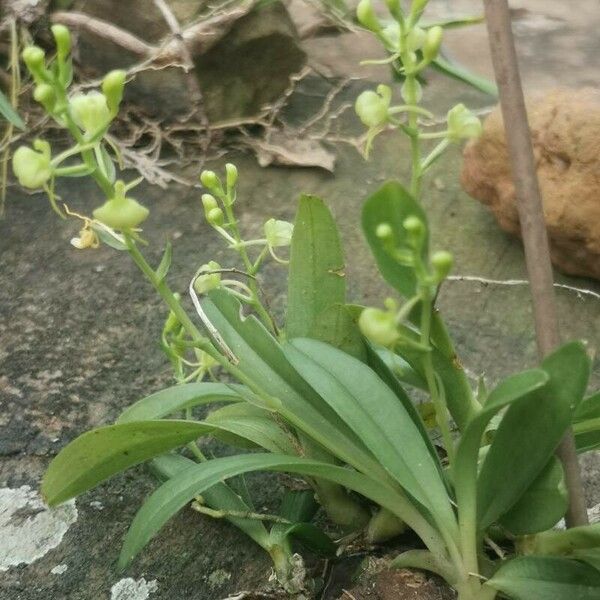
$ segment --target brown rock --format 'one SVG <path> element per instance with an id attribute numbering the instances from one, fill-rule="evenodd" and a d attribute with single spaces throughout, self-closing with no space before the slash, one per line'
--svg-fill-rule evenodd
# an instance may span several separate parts
<path id="1" fill-rule="evenodd" d="M 245 3 L 211 17 L 202 17 L 198 4 L 187 0 L 167 0 L 180 25 L 195 66 L 194 73 L 202 91 L 205 111 L 211 124 L 254 118 L 259 115 L 264 106 L 277 100 L 289 86 L 291 76 L 300 71 L 306 60 L 293 22 L 285 6 L 279 1 L 254 6 L 250 3 Z M 72 27 L 78 34 L 77 55 L 81 63 L 94 77 L 116 68 L 130 68 L 137 64 L 149 62 L 148 68 L 138 70 L 134 79 L 127 86 L 125 99 L 141 106 L 151 115 L 166 119 L 182 117 L 190 110 L 189 92 L 184 71 L 173 63 L 179 62 L 178 41 L 174 40 L 163 16 L 150 0 L 76 0 L 73 5 L 74 13 L 63 12 L 54 14 L 53 19 Z M 122 35 L 109 35 L 103 24 L 114 26 Z M 92 17 L 94 27 L 85 20 Z"/>
<path id="2" fill-rule="evenodd" d="M 550 241 L 552 261 L 561 270 L 570 275 L 587 276 L 600 279 L 600 92 L 592 89 L 573 90 L 557 89 L 538 97 L 531 97 L 527 103 L 538 177 L 543 198 L 544 213 Z M 466 192 L 490 208 L 502 229 L 516 236 L 520 234 L 514 187 L 512 183 L 500 108 L 496 107 L 485 121 L 482 137 L 469 143 L 465 149 L 461 182 Z"/>

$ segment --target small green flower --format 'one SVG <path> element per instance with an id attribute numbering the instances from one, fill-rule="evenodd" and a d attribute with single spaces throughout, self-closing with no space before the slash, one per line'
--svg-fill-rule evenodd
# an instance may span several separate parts
<path id="1" fill-rule="evenodd" d="M 22 58 L 31 74 L 37 83 L 41 83 L 49 78 L 49 73 L 45 66 L 45 53 L 41 48 L 32 45 L 25 48 L 22 53 Z"/>
<path id="2" fill-rule="evenodd" d="M 439 283 L 445 279 L 451 271 L 453 264 L 453 256 L 450 252 L 444 251 L 438 251 L 433 254 L 431 258 L 431 262 L 434 272 L 436 283 Z"/>
<path id="3" fill-rule="evenodd" d="M 369 90 L 361 93 L 358 97 L 355 104 L 355 111 L 365 126 L 372 128 L 380 127 L 388 121 L 388 113 L 391 101 L 392 92 L 389 86 L 382 84 L 378 86 L 376 91 Z"/>
<path id="4" fill-rule="evenodd" d="M 222 268 L 216 261 L 210 261 L 210 262 L 201 266 L 200 270 L 200 274 L 196 279 L 194 283 L 194 289 L 199 294 L 203 294 L 220 287 L 221 283 L 221 273 L 214 271 L 218 271 Z"/>
<path id="5" fill-rule="evenodd" d="M 35 140 L 32 148 L 25 146 L 19 147 L 14 154 L 12 162 L 13 167 L 13 171 L 19 182 L 23 187 L 31 189 L 37 189 L 42 188 L 47 181 L 52 177 L 51 154 L 50 146 L 47 142 L 40 140 Z"/>
<path id="6" fill-rule="evenodd" d="M 362 311 L 358 322 L 360 330 L 367 338 L 375 343 L 388 348 L 398 341 L 400 336 L 395 321 L 395 316 L 393 312 L 389 310 L 383 310 L 376 308 L 367 308 Z"/>
<path id="7" fill-rule="evenodd" d="M 148 217 L 149 213 L 148 209 L 141 205 L 134 199 L 126 196 L 125 185 L 122 181 L 115 182 L 115 193 L 114 197 L 108 200 L 100 207 L 93 211 L 94 218 L 111 228 L 119 230 L 129 230 L 137 227 Z"/>
<path id="8" fill-rule="evenodd" d="M 467 139 L 479 137 L 482 132 L 482 127 L 480 119 L 475 115 L 461 103 L 452 108 L 448 113 L 447 117 L 448 139 L 453 142 L 458 142 L 463 139 Z"/>
<path id="9" fill-rule="evenodd" d="M 272 218 L 264 223 L 264 233 L 270 248 L 290 246 L 293 232 L 293 224 L 289 222 Z"/>
<path id="10" fill-rule="evenodd" d="M 95 133 L 104 127 L 108 125 L 111 120 L 111 112 L 108 105 L 106 96 L 103 93 L 96 91 L 78 94 L 72 97 L 69 102 L 70 113 L 76 124 L 88 133 Z"/>
<path id="11" fill-rule="evenodd" d="M 227 190 L 230 191 L 234 188 L 237 182 L 238 178 L 238 170 L 236 166 L 230 162 L 225 165 L 226 175 L 226 182 Z"/>
<path id="12" fill-rule="evenodd" d="M 54 88 L 50 85 L 45 83 L 41 83 L 35 87 L 33 96 L 35 100 L 43 106 L 47 112 L 51 114 L 54 110 L 56 103 L 56 94 Z"/>

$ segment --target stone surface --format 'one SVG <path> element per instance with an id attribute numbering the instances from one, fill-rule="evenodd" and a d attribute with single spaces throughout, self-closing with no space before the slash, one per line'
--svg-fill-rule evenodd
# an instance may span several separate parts
<path id="1" fill-rule="evenodd" d="M 5 217 L 0 226 L 0 485 L 15 488 L 28 484 L 35 490 L 49 461 L 68 441 L 91 427 L 112 423 L 126 405 L 170 382 L 170 369 L 156 344 L 166 311 L 127 257 L 108 248 L 79 253 L 68 244 L 79 225 L 59 220 L 40 196 L 30 196 L 10 186 Z M 153 490 L 153 482 L 141 467 L 115 478 L 77 500 L 78 519 L 66 533 L 61 544 L 31 564 L 11 568 L 0 577 L 0 600 L 109 600 L 112 587 L 124 578 L 158 584 L 147 600 L 220 600 L 243 590 L 255 590 L 266 583 L 271 565 L 263 551 L 230 526 L 185 509 L 167 524 L 126 573 L 116 573 L 115 565 L 123 535 L 144 498 Z M 231 153 L 209 167 L 220 170 L 227 159 L 237 163 L 240 173 L 240 194 L 236 205 L 241 224 L 248 237 L 259 237 L 266 218 L 292 219 L 300 191 L 323 196 L 338 219 L 346 251 L 351 301 L 378 305 L 391 291 L 379 278 L 360 229 L 360 208 L 365 197 L 391 177 L 406 178 L 409 150 L 405 138 L 383 133 L 376 141 L 370 162 L 366 162 L 348 145 L 338 145 L 335 177 L 321 170 L 258 167 L 253 157 Z M 440 292 L 439 305 L 456 340 L 462 362 L 474 378 L 484 373 L 490 386 L 506 375 L 537 363 L 528 288 L 450 281 Z M 499 280 L 525 277 L 521 245 L 498 228 L 491 214 L 463 193 L 457 180 L 462 157 L 455 147 L 433 169 L 424 184 L 424 202 L 430 218 L 435 249 L 450 249 L 456 257 L 455 273 Z M 151 242 L 145 251 L 153 264 L 158 264 L 166 240 L 174 241 L 173 265 L 168 280 L 183 295 L 195 269 L 212 257 L 225 266 L 230 256 L 202 218 L 198 191 L 175 185 L 165 191 L 142 185 L 135 196 L 152 210 L 143 235 Z M 389 69 L 358 68 L 358 59 L 378 56 L 378 45 L 361 35 L 358 49 L 350 33 L 338 45 L 334 36 L 305 41 L 310 57 L 329 64 L 336 77 L 365 76 L 368 81 L 353 81 L 340 101 L 351 102 L 361 90 L 389 80 Z M 535 83 L 564 77 L 577 85 L 600 84 L 600 73 L 594 68 L 571 69 L 571 54 L 556 55 L 556 31 L 551 38 L 533 34 L 520 37 L 524 74 Z M 585 338 L 592 352 L 600 350 L 600 301 L 559 289 L 557 298 L 563 339 Z M 482 109 L 490 99 L 433 74 L 425 91 L 426 105 L 440 117 L 454 101 Z M 596 48 L 594 22 L 597 0 L 581 0 L 577 10 L 560 34 L 565 44 L 584 38 Z M 296 120 L 315 114 L 334 84 L 319 76 L 302 85 L 292 103 Z M 58 191 L 74 210 L 88 212 L 102 200 L 95 188 L 79 178 L 66 181 Z M 270 508 L 282 484 L 279 477 L 262 474 L 247 478 L 256 506 Z M 284 308 L 285 272 L 280 266 L 268 265 L 261 282 L 279 316 Z M 458 57 L 471 56 L 471 65 L 485 72 L 485 38 L 458 35 L 451 48 Z M 591 453 L 582 459 L 590 507 L 600 502 L 600 460 Z M 357 565 L 352 563 L 326 600 L 351 600 L 340 591 L 354 588 L 352 577 Z M 600 291 L 600 284 L 558 274 L 558 282 Z M 459 1 L 462 13 L 481 11 L 480 0 Z M 599 388 L 600 368 L 596 360 L 591 388 Z M 566 3 L 552 0 L 546 8 L 565 12 Z M 363 130 L 349 111 L 348 118 L 355 135 Z M 456 4 L 445 0 L 433 1 L 441 11 Z M 49 574 L 58 565 L 68 566 L 62 574 Z M 231 573 L 231 578 L 223 582 L 222 572 Z"/>
<path id="2" fill-rule="evenodd" d="M 545 218 L 551 246 L 552 262 L 567 274 L 600 278 L 600 197 L 597 192 L 600 181 L 600 92 L 594 89 L 574 90 L 560 89 L 530 98 L 527 103 L 538 177 L 543 200 Z M 520 230 L 515 194 L 508 157 L 501 111 L 497 106 L 485 120 L 483 135 L 466 146 L 461 179 L 464 190 L 490 208 L 502 228 L 512 234 L 519 234 Z"/>
<path id="3" fill-rule="evenodd" d="M 299 71 L 305 63 L 305 54 L 300 45 L 295 27 L 284 5 L 279 2 L 272 2 L 247 12 L 242 9 L 238 18 L 216 17 L 213 25 L 197 36 L 197 42 L 191 45 L 196 75 L 202 92 L 205 111 L 211 123 L 254 117 L 259 114 L 264 105 L 276 101 L 289 85 L 291 76 Z M 126 99 L 140 106 L 151 115 L 169 119 L 180 117 L 190 111 L 189 92 L 186 81 L 187 76 L 181 68 L 161 59 L 158 64 L 138 71 L 127 87 Z M 115 25 L 157 48 L 170 39 L 170 32 L 157 8 L 149 0 L 136 0 L 132 2 L 93 0 L 81 0 L 74 7 L 89 15 Z M 79 33 L 78 57 L 81 65 L 92 74 L 100 75 L 111 69 L 130 67 L 146 58 L 103 37 L 82 28 Z M 172 0 L 170 4 L 183 29 L 193 23 L 200 22 L 198 4 Z"/>

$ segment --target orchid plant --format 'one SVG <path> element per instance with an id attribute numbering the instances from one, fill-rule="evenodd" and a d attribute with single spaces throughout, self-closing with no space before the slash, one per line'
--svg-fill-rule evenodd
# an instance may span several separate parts
<path id="1" fill-rule="evenodd" d="M 261 238 L 245 240 L 235 215 L 238 171 L 229 163 L 222 179 L 213 171 L 202 172 L 204 218 L 238 258 L 235 267 L 222 267 L 211 259 L 200 266 L 187 287 L 195 311 L 190 314 L 167 282 L 172 250 L 169 244 L 156 268 L 144 258 L 142 225 L 149 211 L 129 194 L 137 183 L 117 179 L 118 152 L 105 137 L 119 109 L 126 74 L 109 72 L 98 92 L 71 94 L 70 36 L 64 27 L 53 26 L 57 55 L 49 62 L 40 48 L 27 48 L 23 57 L 36 83 L 34 95 L 56 122 L 70 132 L 74 145 L 56 156 L 43 140 L 17 150 L 12 167 L 22 186 L 46 189 L 52 206 L 62 217 L 73 216 L 84 223 L 73 245 L 84 250 L 102 243 L 129 254 L 170 310 L 161 334 L 162 347 L 173 367 L 175 384 L 139 400 L 123 412 L 116 423 L 84 433 L 60 451 L 50 465 L 42 483 L 42 494 L 51 506 L 83 493 L 133 465 L 147 461 L 159 484 L 143 504 L 126 534 L 118 565 L 124 569 L 177 511 L 188 505 L 209 516 L 228 519 L 271 555 L 278 580 L 291 594 L 307 589 L 304 567 L 292 544 L 299 542 L 318 553 L 333 556 L 336 544 L 310 522 L 318 502 L 332 521 L 348 533 L 364 532 L 370 541 L 381 541 L 411 527 L 424 546 L 401 554 L 391 564 L 434 571 L 456 589 L 460 600 L 491 600 L 502 596 L 520 600 L 592 600 L 600 595 L 600 532 L 597 525 L 563 531 L 553 529 L 568 508 L 561 466 L 552 455 L 565 431 L 574 424 L 580 451 L 600 448 L 600 396 L 584 398 L 591 365 L 583 344 L 576 342 L 561 347 L 538 367 L 509 376 L 492 389 L 472 389 L 435 302 L 453 264 L 447 251 L 431 252 L 427 219 L 420 200 L 423 177 L 449 144 L 480 134 L 480 121 L 461 104 L 449 110 L 446 128 L 432 133 L 422 125 L 434 116 L 421 105 L 420 74 L 438 54 L 443 32 L 441 25 L 424 25 L 421 19 L 427 0 L 414 0 L 408 11 L 388 0 L 389 19 L 378 18 L 369 0 L 361 0 L 357 18 L 383 42 L 402 83 L 403 104 L 392 105 L 392 90 L 384 85 L 357 98 L 356 111 L 369 129 L 369 144 L 390 125 L 409 137 L 413 171 L 408 189 L 393 180 L 365 200 L 362 226 L 382 275 L 395 292 L 380 309 L 347 303 L 343 249 L 334 219 L 321 199 L 302 195 L 294 224 L 268 219 Z M 286 494 L 278 515 L 257 514 L 247 496 L 224 481 L 261 469 L 303 476 L 308 490 Z M 53 189 L 56 177 L 90 176 L 106 198 L 90 215 L 77 215 L 60 203 Z M 260 268 L 269 259 L 288 269 L 288 292 L 285 323 L 279 323 L 268 307 L 259 282 Z M 196 441 L 210 435 L 234 446 L 263 450 L 207 460 Z M 426 392 L 430 400 L 417 406 L 410 397 L 416 388 Z M 219 404 L 203 419 L 196 408 Z M 441 432 L 442 448 L 433 443 L 432 428 Z"/>

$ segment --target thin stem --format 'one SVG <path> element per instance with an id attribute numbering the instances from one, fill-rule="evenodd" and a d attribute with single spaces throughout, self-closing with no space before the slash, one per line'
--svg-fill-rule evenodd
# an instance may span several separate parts
<path id="1" fill-rule="evenodd" d="M 263 323 L 273 334 L 277 335 L 277 328 L 273 319 L 260 300 L 260 289 L 254 275 L 256 275 L 257 269 L 256 263 L 253 264 L 248 254 L 247 249 L 241 237 L 237 223 L 232 208 L 232 200 L 228 195 L 223 203 L 226 215 L 235 243 L 234 247 L 239 254 L 244 264 L 246 270 L 251 277 L 249 279 L 249 286 L 252 297 L 250 303 L 256 311 L 260 319 Z"/>

